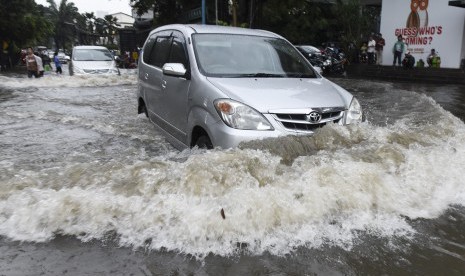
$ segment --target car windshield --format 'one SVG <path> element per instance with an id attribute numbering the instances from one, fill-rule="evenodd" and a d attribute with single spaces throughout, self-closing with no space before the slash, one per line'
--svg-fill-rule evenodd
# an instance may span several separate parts
<path id="1" fill-rule="evenodd" d="M 73 54 L 73 60 L 78 61 L 112 61 L 112 56 L 110 52 L 106 49 L 76 49 Z"/>
<path id="2" fill-rule="evenodd" d="M 205 76 L 220 77 L 278 77 L 315 78 L 316 74 L 308 63 L 293 46 L 283 39 L 266 37 L 225 34 L 193 34 L 193 44 L 199 69 Z"/>

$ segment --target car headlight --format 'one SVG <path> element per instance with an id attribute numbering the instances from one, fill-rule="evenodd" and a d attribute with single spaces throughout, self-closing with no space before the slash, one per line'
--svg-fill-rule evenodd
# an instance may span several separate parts
<path id="1" fill-rule="evenodd" d="M 218 113 L 225 124 L 232 128 L 246 130 L 273 130 L 273 128 L 266 118 L 259 112 L 252 108 L 248 106 L 238 102 L 232 100 L 226 99 L 219 99 L 214 102 L 214 105 Z"/>
<path id="2" fill-rule="evenodd" d="M 85 72 L 82 68 L 75 66 L 73 66 L 74 73 L 77 74 L 85 74 Z"/>
<path id="3" fill-rule="evenodd" d="M 110 74 L 115 74 L 120 75 L 120 71 L 116 68 L 113 68 L 109 69 L 109 71 Z"/>
<path id="4" fill-rule="evenodd" d="M 362 108 L 358 100 L 354 97 L 353 97 L 347 113 L 346 124 L 361 122 L 363 117 Z"/>

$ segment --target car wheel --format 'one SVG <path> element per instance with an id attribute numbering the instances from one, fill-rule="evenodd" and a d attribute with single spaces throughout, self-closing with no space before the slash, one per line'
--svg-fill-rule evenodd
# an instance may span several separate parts
<path id="1" fill-rule="evenodd" d="M 201 135 L 197 140 L 195 144 L 198 148 L 205 149 L 213 149 L 213 146 L 210 139 L 207 135 Z"/>
<path id="2" fill-rule="evenodd" d="M 138 114 L 144 113 L 147 118 L 149 117 L 148 114 L 147 108 L 143 100 L 139 100 L 138 110 Z"/>

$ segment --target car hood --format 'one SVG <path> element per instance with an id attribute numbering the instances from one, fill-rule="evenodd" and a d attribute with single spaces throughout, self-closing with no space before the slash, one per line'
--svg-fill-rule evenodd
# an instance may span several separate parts
<path id="1" fill-rule="evenodd" d="M 303 109 L 323 107 L 348 107 L 352 98 L 351 94 L 324 78 L 301 79 L 297 78 L 215 78 L 207 77 L 208 81 L 230 98 L 248 105 L 263 113 L 269 113 L 273 110 L 288 109 Z"/>
<path id="2" fill-rule="evenodd" d="M 83 69 L 110 69 L 115 67 L 114 61 L 74 61 L 73 59 L 73 65 L 76 67 Z"/>

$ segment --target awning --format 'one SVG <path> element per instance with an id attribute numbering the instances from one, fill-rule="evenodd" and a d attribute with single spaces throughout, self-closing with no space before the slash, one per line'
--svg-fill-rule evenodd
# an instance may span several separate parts
<path id="1" fill-rule="evenodd" d="M 449 6 L 453 6 L 465 8 L 465 0 L 455 0 L 453 1 L 449 1 Z"/>

